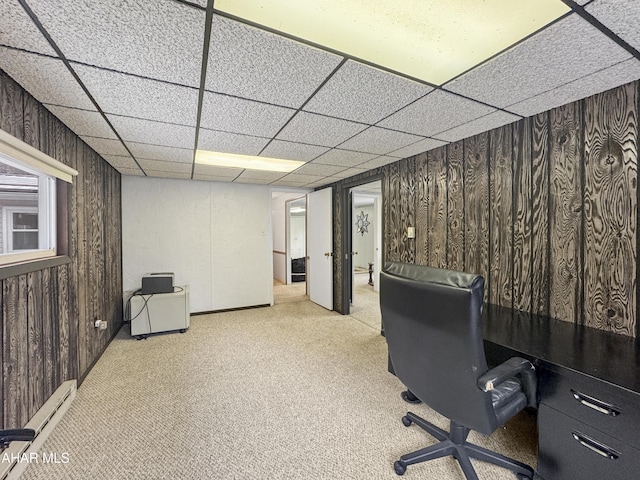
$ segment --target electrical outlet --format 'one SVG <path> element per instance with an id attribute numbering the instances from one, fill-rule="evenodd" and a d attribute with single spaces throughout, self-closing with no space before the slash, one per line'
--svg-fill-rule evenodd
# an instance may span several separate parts
<path id="1" fill-rule="evenodd" d="M 102 320 L 101 319 L 99 329 L 102 330 L 106 330 L 108 325 L 107 322 L 108 321 Z"/>

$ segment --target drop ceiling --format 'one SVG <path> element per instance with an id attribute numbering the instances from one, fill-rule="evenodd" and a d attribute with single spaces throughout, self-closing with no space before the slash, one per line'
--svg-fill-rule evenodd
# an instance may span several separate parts
<path id="1" fill-rule="evenodd" d="M 0 68 L 4 70 L 122 174 L 131 175 L 311 188 L 321 186 L 553 108 L 640 78 L 640 3 L 626 0 L 557 1 L 567 13 L 478 63 L 467 66 L 452 79 L 425 80 L 385 65 L 377 65 L 348 50 L 321 46 L 299 34 L 280 33 L 274 26 L 264 26 L 221 9 L 234 2 L 159 0 L 152 2 L 137 0 L 0 0 Z M 194 164 L 195 149 L 296 160 L 307 163 L 290 173 L 268 172 Z M 439 14 L 426 7 L 413 12 L 417 24 Z M 450 26 L 465 35 L 471 27 Z M 315 4 L 334 5 L 336 0 L 319 0 Z M 538 0 L 523 0 L 517 3 L 532 4 Z M 343 27 L 341 35 L 353 33 Z"/>

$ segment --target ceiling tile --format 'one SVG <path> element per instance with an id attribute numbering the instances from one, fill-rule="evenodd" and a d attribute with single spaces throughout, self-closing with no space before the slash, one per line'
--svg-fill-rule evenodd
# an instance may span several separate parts
<path id="1" fill-rule="evenodd" d="M 619 0 L 599 0 L 586 5 L 586 10 L 616 34 L 636 49 L 640 50 L 640 33 L 638 28 L 638 24 L 640 20 L 640 3 L 637 1 L 625 1 L 623 6 Z"/>
<path id="2" fill-rule="evenodd" d="M 353 167 L 332 176 L 337 177 L 339 177 L 343 179 L 358 175 L 367 171 L 367 169 L 357 167 Z"/>
<path id="3" fill-rule="evenodd" d="M 419 154 L 430 150 L 438 147 L 447 143 L 443 141 L 431 138 L 427 138 L 419 141 L 415 143 L 399 149 L 389 153 L 389 155 L 394 157 L 401 158 L 405 158 Z"/>
<path id="4" fill-rule="evenodd" d="M 191 173 L 184 173 L 165 171 L 145 170 L 146 174 L 150 177 L 163 178 L 169 178 L 176 179 L 191 180 Z"/>
<path id="5" fill-rule="evenodd" d="M 287 180 L 286 177 L 284 178 L 271 183 L 269 184 L 274 186 L 293 187 L 301 187 L 305 186 L 305 183 L 302 183 L 298 181 L 292 180 Z"/>
<path id="6" fill-rule="evenodd" d="M 155 0 L 151 9 L 147 2 L 136 0 L 121 0 L 114 2 L 99 0 L 29 0 L 29 4 L 45 28 L 68 59 L 92 65 L 195 87 L 199 87 L 201 71 L 202 51 L 205 22 L 205 11 L 187 6 L 171 0 Z"/>
<path id="7" fill-rule="evenodd" d="M 219 176 L 211 175 L 198 174 L 194 174 L 193 179 L 194 180 L 206 181 L 217 182 L 224 182 L 228 183 L 233 181 L 234 177 Z"/>
<path id="8" fill-rule="evenodd" d="M 329 150 L 329 147 L 321 147 L 313 145 L 277 140 L 272 140 L 262 152 L 259 156 L 274 158 L 293 160 L 304 161 L 306 162 L 314 159 Z"/>
<path id="9" fill-rule="evenodd" d="M 0 0 L 0 18 L 2 18 L 2 25 L 0 28 L 0 44 L 55 56 L 55 52 L 17 0 Z"/>
<path id="10" fill-rule="evenodd" d="M 269 185 L 274 180 L 256 179 L 252 178 L 248 178 L 240 176 L 232 181 L 235 183 L 255 184 L 258 185 Z"/>
<path id="11" fill-rule="evenodd" d="M 149 174 L 150 171 L 162 172 L 183 173 L 191 175 L 192 169 L 192 164 L 152 160 L 146 159 L 138 159 L 138 162 L 145 172 Z"/>
<path id="12" fill-rule="evenodd" d="M 81 139 L 95 151 L 101 155 L 128 156 L 130 155 L 125 148 L 120 140 L 85 136 L 81 136 Z"/>
<path id="13" fill-rule="evenodd" d="M 281 180 L 289 182 L 296 182 L 301 185 L 306 185 L 306 184 L 318 181 L 325 177 L 325 175 L 314 175 L 300 174 L 296 172 L 295 173 L 291 173 L 281 178 Z"/>
<path id="14" fill-rule="evenodd" d="M 97 137 L 117 139 L 117 138 L 110 126 L 109 126 L 100 113 L 95 110 L 91 111 L 52 105 L 45 105 L 45 107 L 66 125 L 75 133 L 80 136 L 84 135 Z"/>
<path id="15" fill-rule="evenodd" d="M 121 168 L 140 168 L 136 164 L 134 160 L 131 156 L 125 156 L 109 155 L 103 154 L 102 157 L 111 165 L 116 169 Z"/>
<path id="16" fill-rule="evenodd" d="M 179 86 L 158 81 L 86 66 L 78 64 L 73 64 L 74 69 L 86 87 L 105 113 L 162 121 L 169 119 L 174 123 L 195 126 L 198 100 L 198 90 L 194 88 Z"/>
<path id="17" fill-rule="evenodd" d="M 278 139 L 330 147 L 333 147 L 343 142 L 354 135 L 365 129 L 366 125 L 351 122 L 305 112 L 299 112 L 277 136 Z"/>
<path id="18" fill-rule="evenodd" d="M 398 149 L 404 146 L 414 143 L 422 138 L 418 136 L 377 127 L 370 127 L 352 138 L 341 144 L 339 148 L 370 153 L 385 154 Z"/>
<path id="19" fill-rule="evenodd" d="M 194 169 L 194 179 L 196 175 L 203 176 L 201 175 L 209 176 L 224 177 L 232 179 L 236 177 L 242 173 L 243 169 L 241 168 L 234 168 L 222 167 L 200 164 L 196 163 Z"/>
<path id="20" fill-rule="evenodd" d="M 369 170 L 381 167 L 388 164 L 393 163 L 398 161 L 398 157 L 381 156 L 374 159 L 358 165 L 358 168 L 361 168 Z"/>
<path id="21" fill-rule="evenodd" d="M 260 137 L 223 132 L 201 128 L 199 131 L 198 145 L 198 149 L 219 152 L 232 153 L 244 155 L 258 155 L 270 139 Z"/>
<path id="22" fill-rule="evenodd" d="M 208 90 L 254 99 L 274 104 L 298 108 L 307 100 L 341 61 L 341 57 L 230 19 L 214 15 L 213 19 L 206 85 Z"/>
<path id="23" fill-rule="evenodd" d="M 310 175 L 329 176 L 337 173 L 342 171 L 346 169 L 346 167 L 337 165 L 323 164 L 313 162 L 304 164 L 292 173 Z"/>
<path id="24" fill-rule="evenodd" d="M 138 159 L 147 159 L 170 162 L 192 163 L 194 154 L 193 148 L 177 148 L 139 143 L 128 141 L 126 143 L 132 154 Z"/>
<path id="25" fill-rule="evenodd" d="M 378 156 L 379 155 L 337 149 L 333 149 L 314 160 L 313 164 L 326 164 L 340 166 L 347 168 L 366 162 Z"/>
<path id="26" fill-rule="evenodd" d="M 159 122 L 148 120 L 144 120 L 114 115 L 107 115 L 112 124 L 123 140 L 128 141 L 180 148 L 193 148 L 195 143 L 195 127 L 190 127 Z"/>
<path id="27" fill-rule="evenodd" d="M 244 180 L 258 180 L 261 182 L 269 183 L 279 179 L 286 175 L 285 173 L 281 172 L 264 171 L 256 170 L 245 169 L 242 173 L 237 179 Z"/>
<path id="28" fill-rule="evenodd" d="M 519 120 L 521 117 L 502 111 L 496 111 L 492 113 L 436 135 L 440 139 L 448 142 L 452 142 L 478 134 L 504 125 Z"/>
<path id="29" fill-rule="evenodd" d="M 525 116 L 530 116 L 592 95 L 638 79 L 640 78 L 640 62 L 633 58 L 613 66 L 573 81 L 554 89 L 507 107 L 509 111 Z"/>
<path id="30" fill-rule="evenodd" d="M 270 137 L 276 134 L 294 114 L 294 110 L 253 101 L 205 92 L 203 102 L 202 110 L 201 127 L 233 133 L 239 133 Z"/>
<path id="31" fill-rule="evenodd" d="M 549 90 L 586 75 L 593 73 L 629 58 L 631 55 L 575 13 L 550 26 L 543 31 L 455 80 L 445 85 L 445 89 L 500 107 L 505 107 Z"/>
<path id="32" fill-rule="evenodd" d="M 434 89 L 427 86 L 355 61 L 349 60 L 343 65 L 305 106 L 304 110 L 368 124 L 373 124 Z"/>
<path id="33" fill-rule="evenodd" d="M 331 176 L 332 177 L 326 177 L 321 180 L 307 184 L 305 187 L 310 188 L 314 188 L 323 187 L 333 183 L 335 183 L 343 179 L 340 178 Z"/>
<path id="34" fill-rule="evenodd" d="M 127 175 L 144 176 L 144 174 L 138 167 L 134 168 L 130 168 L 122 167 L 121 168 L 117 168 L 118 172 L 119 172 L 123 175 Z"/>
<path id="35" fill-rule="evenodd" d="M 6 72 L 40 102 L 90 110 L 95 110 L 94 106 L 61 60 L 11 49 L 4 47 L 0 47 L 0 68 Z"/>
<path id="36" fill-rule="evenodd" d="M 447 92 L 436 90 L 380 122 L 379 126 L 424 136 L 430 136 L 434 134 L 457 126 L 492 112 L 493 108 Z"/>

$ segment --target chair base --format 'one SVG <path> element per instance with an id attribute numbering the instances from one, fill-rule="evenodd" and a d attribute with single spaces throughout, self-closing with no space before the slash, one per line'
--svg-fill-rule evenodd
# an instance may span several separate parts
<path id="1" fill-rule="evenodd" d="M 534 472 L 532 468 L 525 464 L 468 442 L 467 437 L 471 430 L 453 421 L 450 422 L 450 432 L 446 432 L 409 411 L 402 419 L 403 424 L 407 427 L 414 423 L 441 442 L 402 456 L 394 465 L 396 474 L 403 475 L 408 465 L 419 463 L 451 455 L 456 458 L 467 480 L 478 480 L 478 477 L 471 463 L 471 458 L 491 463 L 513 471 L 519 479 L 533 479 Z"/>

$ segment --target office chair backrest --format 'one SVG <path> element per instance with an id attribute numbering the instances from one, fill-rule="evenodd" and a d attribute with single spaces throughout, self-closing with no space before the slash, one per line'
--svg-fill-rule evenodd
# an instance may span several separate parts
<path id="1" fill-rule="evenodd" d="M 478 275 L 411 264 L 389 263 L 381 274 L 380 283 L 380 300 L 383 325 L 393 369 L 396 375 L 410 391 L 426 404 L 448 418 L 477 431 L 488 434 L 496 428 L 497 424 L 491 401 L 491 393 L 483 392 L 477 385 L 477 379 L 488 370 L 484 350 L 481 321 L 484 284 L 484 279 Z"/>

